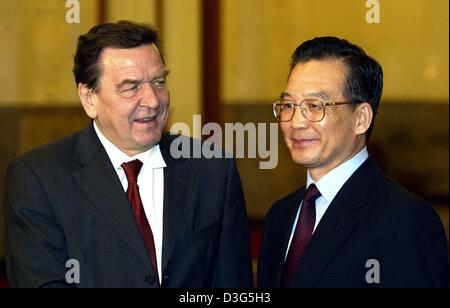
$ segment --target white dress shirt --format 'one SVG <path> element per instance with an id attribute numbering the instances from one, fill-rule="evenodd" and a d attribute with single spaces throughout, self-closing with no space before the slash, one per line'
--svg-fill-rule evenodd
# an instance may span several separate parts
<path id="1" fill-rule="evenodd" d="M 166 165 L 161 153 L 159 145 L 154 146 L 149 150 L 131 157 L 127 155 L 108 140 L 100 131 L 94 120 L 94 128 L 112 163 L 125 192 L 127 191 L 128 183 L 124 169 L 120 166 L 124 163 L 137 159 L 141 161 L 143 165 L 138 176 L 138 182 L 139 190 L 145 213 L 151 227 L 154 239 L 157 261 L 160 283 L 162 274 L 161 270 L 163 229 L 163 207 L 164 185 L 164 174 L 163 169 Z"/>
<path id="2" fill-rule="evenodd" d="M 332 170 L 322 177 L 318 182 L 314 182 L 311 177 L 309 171 L 307 173 L 307 187 L 314 183 L 322 195 L 315 201 L 316 207 L 316 218 L 313 233 L 331 203 L 339 191 L 345 183 L 351 176 L 364 162 L 368 157 L 368 152 L 366 146 L 363 149 L 350 159 Z M 287 250 L 284 258 L 286 258 L 296 227 L 297 222 L 303 201 L 302 201 L 298 209 L 291 233 Z"/>

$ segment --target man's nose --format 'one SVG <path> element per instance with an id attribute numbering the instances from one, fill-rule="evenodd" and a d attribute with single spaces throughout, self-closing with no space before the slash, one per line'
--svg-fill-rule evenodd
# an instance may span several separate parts
<path id="1" fill-rule="evenodd" d="M 139 105 L 143 107 L 148 107 L 154 109 L 159 107 L 159 98 L 157 92 L 153 87 L 151 83 L 143 83 L 142 86 L 139 101 Z"/>
<path id="2" fill-rule="evenodd" d="M 305 128 L 309 126 L 309 122 L 303 114 L 302 109 L 301 110 L 300 106 L 295 106 L 295 108 L 293 116 L 290 122 L 292 128 Z"/>

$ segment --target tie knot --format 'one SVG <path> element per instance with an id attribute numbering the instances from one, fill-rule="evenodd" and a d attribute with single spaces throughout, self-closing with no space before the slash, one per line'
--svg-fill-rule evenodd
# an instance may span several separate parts
<path id="1" fill-rule="evenodd" d="M 314 203 L 318 197 L 319 198 L 321 195 L 320 191 L 318 189 L 315 184 L 311 184 L 306 191 L 304 198 L 304 202 L 314 204 Z"/>
<path id="2" fill-rule="evenodd" d="M 143 163 L 139 160 L 135 160 L 125 163 L 121 165 L 124 170 L 129 184 L 136 184 L 138 175 L 142 167 Z"/>

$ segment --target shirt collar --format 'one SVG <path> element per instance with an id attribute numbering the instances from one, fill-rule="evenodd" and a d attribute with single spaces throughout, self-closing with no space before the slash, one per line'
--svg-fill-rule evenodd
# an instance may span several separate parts
<path id="1" fill-rule="evenodd" d="M 106 151 L 115 169 L 119 169 L 124 162 L 128 162 L 133 160 L 138 159 L 143 163 L 143 168 L 162 168 L 167 166 L 162 156 L 160 149 L 159 144 L 155 145 L 150 149 L 144 152 L 135 155 L 131 157 L 123 152 L 104 136 L 98 128 L 94 120 L 94 127 L 95 131 Z"/>
<path id="2" fill-rule="evenodd" d="M 368 152 L 366 147 L 365 147 L 350 159 L 332 170 L 315 183 L 311 177 L 309 171 L 307 173 L 307 187 L 313 183 L 317 186 L 323 198 L 330 204 L 334 198 L 345 183 L 351 176 L 364 162 L 369 157 Z"/>

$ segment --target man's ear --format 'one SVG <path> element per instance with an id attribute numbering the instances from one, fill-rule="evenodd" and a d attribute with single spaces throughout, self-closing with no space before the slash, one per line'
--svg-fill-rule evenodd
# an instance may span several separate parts
<path id="1" fill-rule="evenodd" d="M 370 126 L 373 120 L 373 112 L 372 108 L 370 104 L 366 102 L 365 102 L 358 104 L 355 111 L 357 116 L 357 119 L 355 131 L 357 135 L 362 135 L 366 133 Z"/>
<path id="2" fill-rule="evenodd" d="M 96 101 L 95 93 L 85 84 L 79 83 L 78 86 L 78 94 L 83 107 L 86 113 L 90 118 L 95 119 L 97 118 Z"/>

